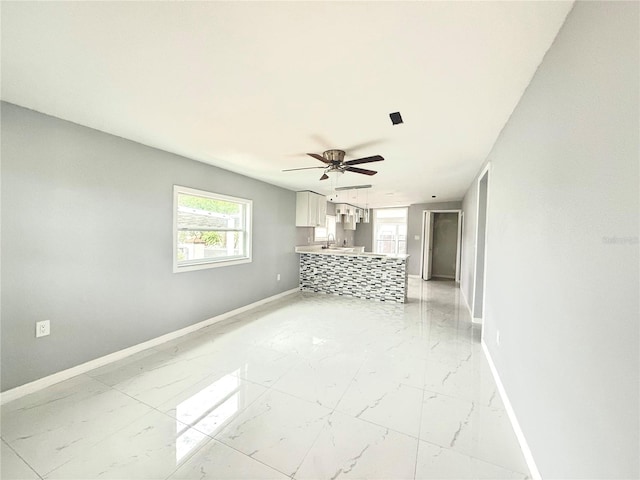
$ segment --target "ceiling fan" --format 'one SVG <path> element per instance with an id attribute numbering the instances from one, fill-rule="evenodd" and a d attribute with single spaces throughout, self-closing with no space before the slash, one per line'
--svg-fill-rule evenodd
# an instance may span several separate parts
<path id="1" fill-rule="evenodd" d="M 352 172 L 371 176 L 376 174 L 376 171 L 354 167 L 355 165 L 385 160 L 382 156 L 378 155 L 345 161 L 344 162 L 345 150 L 331 149 L 326 151 L 321 155 L 313 153 L 306 154 L 324 163 L 322 166 L 287 169 L 282 171 L 290 171 L 310 169 L 323 168 L 325 170 L 320 180 L 325 180 L 329 178 L 328 173 L 337 172 L 337 173 Z"/>

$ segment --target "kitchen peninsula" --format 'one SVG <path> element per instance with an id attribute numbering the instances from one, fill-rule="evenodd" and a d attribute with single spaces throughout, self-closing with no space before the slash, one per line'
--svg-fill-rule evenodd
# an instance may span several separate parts
<path id="1" fill-rule="evenodd" d="M 332 248 L 324 249 L 319 246 L 300 246 L 295 249 L 300 255 L 300 290 L 337 295 L 344 295 L 373 300 L 400 303 L 406 303 L 407 285 L 407 255 L 376 254 L 362 251 L 362 247 L 346 248 Z"/>

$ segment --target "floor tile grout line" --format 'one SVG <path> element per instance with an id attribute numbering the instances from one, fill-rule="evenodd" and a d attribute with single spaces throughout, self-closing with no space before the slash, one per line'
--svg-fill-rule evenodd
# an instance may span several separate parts
<path id="1" fill-rule="evenodd" d="M 189 427 L 194 429 L 210 439 L 200 447 L 197 451 L 190 455 L 189 459 L 193 457 L 198 452 L 207 446 L 212 443 L 220 444 L 235 451 L 253 461 L 260 463 L 273 470 L 278 472 L 287 477 L 290 477 L 288 475 L 277 468 L 251 456 L 226 443 L 221 439 L 215 437 L 234 420 L 230 420 L 222 425 L 216 435 L 212 435 L 198 429 L 192 425 L 188 425 Z M 273 389 L 251 381 L 249 382 L 266 388 L 265 391 L 260 394 L 244 408 L 240 411 L 244 411 Z M 184 464 L 175 468 L 165 480 L 169 480 L 178 470 L 184 466 L 187 462 L 182 463 Z M 158 410 L 159 412 L 165 414 L 170 418 L 174 418 L 164 412 Z"/>
<path id="2" fill-rule="evenodd" d="M 6 446 L 8 448 L 31 470 L 33 471 L 40 480 L 43 480 L 43 476 L 40 475 L 20 454 L 3 438 L 1 438 L 2 444 L 3 442 Z"/>
<path id="3" fill-rule="evenodd" d="M 276 467 L 265 462 L 248 455 L 242 451 L 231 445 L 225 442 L 223 438 L 217 438 L 218 433 L 219 435 L 231 422 L 230 420 L 216 435 L 216 436 L 210 437 L 212 440 L 232 449 L 246 457 L 252 460 L 262 464 L 282 474 L 286 477 L 292 478 L 292 476 L 282 471 Z M 293 396 L 285 392 L 280 391 L 272 388 L 269 388 L 264 392 L 249 405 L 252 405 L 257 402 L 258 398 L 260 398 L 264 396 L 271 391 L 286 395 Z M 299 400 L 304 400 L 305 402 L 312 403 L 297 397 L 293 397 Z M 247 408 L 242 410 L 246 410 Z"/>
<path id="4" fill-rule="evenodd" d="M 529 475 L 523 472 L 518 471 L 503 465 L 463 452 L 452 448 L 447 446 L 444 446 L 429 440 L 419 439 L 419 443 L 421 441 L 445 450 L 447 450 L 456 454 L 468 457 L 481 462 L 509 471 L 509 472 L 521 474 L 528 477 Z"/>
<path id="5" fill-rule="evenodd" d="M 320 430 L 316 436 L 314 440 L 302 458 L 294 473 L 290 475 L 290 478 L 294 479 L 296 474 L 306 459 L 309 453 L 313 448 L 316 444 L 321 435 L 330 423 L 329 424 L 329 420 L 336 410 L 338 406 L 346 394 L 349 388 L 352 384 L 362 368 L 364 364 L 365 360 L 363 359 L 360 365 L 347 385 L 345 389 L 340 397 L 337 401 L 334 407 L 329 414 L 325 424 Z"/>
<path id="6" fill-rule="evenodd" d="M 263 461 L 250 456 L 243 452 L 239 450 L 233 446 L 226 443 L 222 440 L 214 437 L 210 437 L 211 441 L 206 444 L 207 445 L 214 442 L 222 445 L 227 448 L 229 448 L 244 456 L 251 460 L 261 464 L 275 471 L 280 473 L 286 477 L 290 477 L 288 475 L 272 465 L 268 464 Z M 176 473 L 178 469 L 182 467 L 181 466 L 174 471 L 166 480 L 169 480 L 170 477 Z"/>
<path id="7" fill-rule="evenodd" d="M 221 441 L 215 437 L 235 419 L 235 416 L 233 419 L 229 419 L 220 426 L 217 431 L 215 435 L 210 434 L 198 429 L 197 426 L 189 424 L 184 424 L 197 431 L 211 438 L 212 439 Z M 269 391 L 271 391 L 271 388 L 265 388 L 265 391 L 261 393 L 253 400 L 249 403 L 241 410 L 238 411 L 238 415 L 243 412 L 249 408 L 261 398 L 268 394 Z M 158 410 L 160 412 L 177 421 L 181 421 L 166 413 Z"/>
<path id="8" fill-rule="evenodd" d="M 413 389 L 419 389 L 422 393 L 422 400 L 420 404 L 420 410 L 418 432 L 417 437 L 376 423 L 368 420 L 356 417 L 338 410 L 340 404 L 362 370 L 366 360 L 361 360 L 359 365 L 352 378 L 348 381 L 346 386 L 339 398 L 332 408 L 323 406 L 329 413 L 325 414 L 330 418 L 337 411 L 347 416 L 381 428 L 386 428 L 399 434 L 408 437 L 413 438 L 417 440 L 416 460 L 414 467 L 414 478 L 416 477 L 417 469 L 418 454 L 421 440 L 427 443 L 467 457 L 471 458 L 486 464 L 493 465 L 508 471 L 524 475 L 524 473 L 504 466 L 498 463 L 491 462 L 479 457 L 462 452 L 436 443 L 432 441 L 421 439 L 422 430 L 422 420 L 424 416 L 424 399 L 426 392 L 431 392 L 451 399 L 455 398 L 464 401 L 471 401 L 457 395 L 452 395 L 449 393 L 440 393 L 427 387 L 424 381 L 422 387 L 417 387 L 414 385 L 406 384 L 399 380 L 400 384 Z M 274 387 L 280 379 L 295 367 L 299 363 L 295 363 L 290 366 L 276 381 L 268 385 L 238 376 L 244 382 L 259 385 L 265 389 L 255 398 L 240 411 L 243 411 L 249 408 L 271 391 L 275 391 L 309 403 L 313 403 L 312 401 L 284 391 L 279 390 Z M 174 420 L 178 420 L 167 412 L 160 411 L 160 408 L 167 400 L 157 406 L 153 406 L 129 394 L 113 385 L 109 385 L 100 379 L 87 374 L 83 375 L 92 380 L 96 380 L 107 388 L 105 392 L 110 390 L 119 392 L 133 400 L 139 404 L 144 406 Z M 189 459 L 207 445 L 211 445 L 211 440 L 241 453 L 244 457 L 248 457 L 286 476 L 287 474 L 270 465 L 241 452 L 234 447 L 225 443 L 214 435 L 200 432 L 210 439 L 203 443 L 196 451 L 189 455 Z M 313 440 L 310 447 L 306 451 L 298 468 L 304 463 L 308 456 L 310 451 L 316 446 L 321 435 L 328 428 L 326 422 Z M 197 384 L 207 378 L 217 373 L 212 370 L 207 373 L 193 383 L 171 397 L 171 399 L 178 397 L 183 394 Z M 280 353 L 284 356 L 293 354 L 284 352 L 280 352 L 269 347 L 248 342 L 242 345 L 243 349 L 250 349 L 255 347 L 268 349 L 272 351 Z M 111 433 L 96 443 L 99 443 L 121 431 L 125 426 Z M 304 355 L 298 352 L 296 362 L 298 362 L 305 359 Z M 430 356 L 428 356 L 420 361 L 426 365 L 429 361 Z M 182 467 L 182 465 L 172 471 L 167 478 L 173 476 L 178 469 Z M 205 341 L 213 340 L 220 337 L 216 336 L 210 338 L 206 337 Z M 496 409 L 490 405 L 478 404 L 488 408 Z M 151 412 L 149 411 L 136 418 L 141 418 Z M 331 338 L 332 341 L 341 341 L 340 338 Z M 222 425 L 224 429 L 232 420 Z M 470 343 L 464 342 L 465 344 L 474 345 L 473 339 Z M 35 474 L 42 478 L 39 473 L 34 470 Z M 3 441 L 14 451 L 8 444 L 3 437 Z M 407 332 L 411 334 L 412 326 Z M 31 466 L 25 461 L 26 464 L 33 470 Z M 431 335 L 429 330 L 428 336 L 430 339 Z M 424 321 L 429 323 L 428 318 Z M 195 429 L 193 425 L 188 426 Z M 424 303 L 430 299 L 425 299 Z M 311 358 L 307 360 L 315 361 Z M 425 377 L 427 373 L 425 367 Z M 308 327 L 307 323 L 303 324 Z M 22 457 L 18 456 L 23 461 Z M 333 326 L 335 329 L 337 326 Z M 54 470 L 58 468 L 57 466 Z"/>
<path id="9" fill-rule="evenodd" d="M 420 445 L 420 441 L 422 430 L 422 419 L 424 412 L 424 399 L 426 391 L 423 387 L 421 400 L 420 405 L 420 413 L 418 427 L 418 432 L 416 448 L 416 454 L 414 468 L 414 474 L 413 478 L 416 479 L 417 474 L 417 470 L 419 455 Z M 426 366 L 427 360 L 425 360 L 425 381 L 426 379 Z"/>

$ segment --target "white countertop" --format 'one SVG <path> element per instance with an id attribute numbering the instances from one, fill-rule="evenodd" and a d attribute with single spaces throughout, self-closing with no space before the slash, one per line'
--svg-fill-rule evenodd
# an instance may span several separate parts
<path id="1" fill-rule="evenodd" d="M 295 246 L 295 253 L 304 253 L 324 255 L 362 256 L 382 258 L 401 259 L 405 259 L 410 256 L 406 254 L 381 254 L 369 252 L 364 252 L 364 247 L 332 247 L 323 249 L 321 245 L 309 245 L 305 246 Z"/>

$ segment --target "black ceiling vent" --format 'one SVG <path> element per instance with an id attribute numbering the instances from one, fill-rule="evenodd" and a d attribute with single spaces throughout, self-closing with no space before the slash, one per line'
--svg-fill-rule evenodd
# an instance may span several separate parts
<path id="1" fill-rule="evenodd" d="M 389 115 L 393 125 L 400 124 L 404 123 L 400 113 L 401 112 L 393 112 L 395 113 L 390 113 Z"/>

